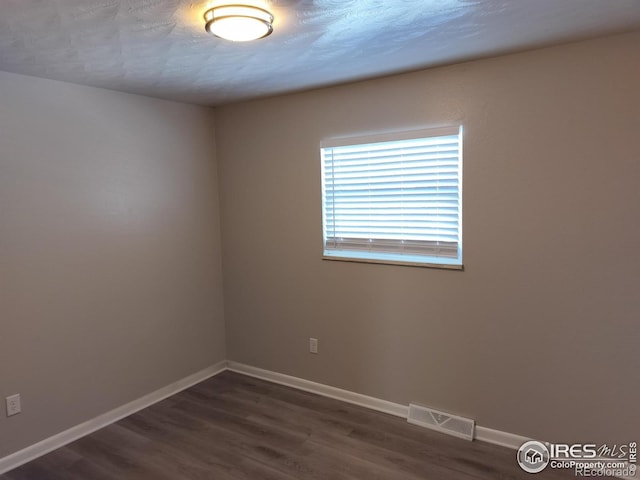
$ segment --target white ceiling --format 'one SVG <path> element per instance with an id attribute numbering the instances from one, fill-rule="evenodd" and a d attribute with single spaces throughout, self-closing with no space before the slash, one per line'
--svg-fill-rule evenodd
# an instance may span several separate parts
<path id="1" fill-rule="evenodd" d="M 201 104 L 216 105 L 239 100 L 367 78 L 640 28 L 640 0 L 280 0 L 248 2 L 268 8 L 275 15 L 274 32 L 270 37 L 250 43 L 231 43 L 206 34 L 202 14 L 213 2 L 195 2 L 179 0 L 0 0 L 0 70 Z"/>

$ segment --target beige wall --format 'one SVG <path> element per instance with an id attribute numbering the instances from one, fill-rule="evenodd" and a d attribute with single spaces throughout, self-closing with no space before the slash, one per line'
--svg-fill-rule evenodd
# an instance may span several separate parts
<path id="1" fill-rule="evenodd" d="M 216 111 L 217 152 L 220 168 L 228 358 L 401 403 L 413 401 L 476 418 L 480 425 L 553 441 L 631 441 L 640 433 L 640 368 L 640 229 L 638 209 L 640 205 L 640 32 L 349 85 L 229 106 Z M 322 138 L 438 125 L 464 124 L 464 272 L 322 261 L 319 142 Z M 308 354 L 308 337 L 319 337 L 320 355 Z"/>
<path id="2" fill-rule="evenodd" d="M 220 163 L 228 358 L 402 403 L 413 401 L 476 418 L 481 425 L 554 441 L 637 441 L 640 355 L 640 225 L 638 221 L 640 162 L 640 54 L 640 33 L 631 34 L 220 108 L 215 113 L 207 109 L 0 72 L 0 398 L 21 392 L 24 413 L 9 419 L 0 413 L 0 457 L 123 404 L 225 358 L 216 155 Z M 323 138 L 445 124 L 465 125 L 464 192 L 465 272 L 322 261 L 319 144 Z M 308 337 L 320 338 L 320 355 L 308 354 Z"/>
<path id="3" fill-rule="evenodd" d="M 0 398 L 18 392 L 22 394 L 23 414 L 9 418 L 0 413 L 0 457 L 158 389 L 225 358 L 213 111 L 208 109 L 4 73 L 0 73 Z"/>

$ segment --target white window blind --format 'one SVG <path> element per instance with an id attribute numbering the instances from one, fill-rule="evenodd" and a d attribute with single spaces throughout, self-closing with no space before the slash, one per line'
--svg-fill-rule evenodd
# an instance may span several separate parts
<path id="1" fill-rule="evenodd" d="M 323 214 L 324 256 L 328 258 L 361 260 L 388 263 L 416 263 L 458 268 L 462 266 L 461 183 L 461 127 L 451 127 L 394 134 L 325 141 L 321 145 L 323 185 Z"/>

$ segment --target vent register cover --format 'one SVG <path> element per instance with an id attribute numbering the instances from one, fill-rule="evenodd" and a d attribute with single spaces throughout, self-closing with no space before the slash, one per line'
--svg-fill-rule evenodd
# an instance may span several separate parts
<path id="1" fill-rule="evenodd" d="M 430 408 L 414 404 L 410 404 L 409 408 L 408 423 L 443 432 L 469 441 L 473 440 L 475 431 L 475 420 L 438 411 Z"/>

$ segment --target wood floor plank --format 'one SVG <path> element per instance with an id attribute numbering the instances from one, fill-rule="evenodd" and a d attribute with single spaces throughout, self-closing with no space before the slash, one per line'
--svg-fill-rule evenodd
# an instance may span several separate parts
<path id="1" fill-rule="evenodd" d="M 469 442 L 411 425 L 400 418 L 228 371 L 220 374 L 64 447 L 0 476 L 0 480 L 423 480 L 512 480 L 531 478 L 516 463 L 514 451 L 481 442 Z M 572 472 L 547 469 L 535 476 L 541 480 L 558 480 L 574 478 Z"/>

